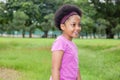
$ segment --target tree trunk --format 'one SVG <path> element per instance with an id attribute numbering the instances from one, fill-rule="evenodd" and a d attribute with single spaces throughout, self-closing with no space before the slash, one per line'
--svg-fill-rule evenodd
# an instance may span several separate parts
<path id="1" fill-rule="evenodd" d="M 86 38 L 88 38 L 88 33 L 86 31 Z"/>
<path id="2" fill-rule="evenodd" d="M 12 31 L 12 36 L 14 39 L 15 36 L 14 31 Z"/>
<path id="3" fill-rule="evenodd" d="M 120 39 L 120 36 L 118 31 L 118 39 Z"/>
<path id="4" fill-rule="evenodd" d="M 90 35 L 91 40 L 93 37 L 91 36 L 93 36 L 91 32 Z"/>
<path id="5" fill-rule="evenodd" d="M 96 39 L 96 34 L 97 30 L 96 27 L 93 27 L 93 38 Z"/>
<path id="6" fill-rule="evenodd" d="M 83 35 L 81 35 L 81 39 L 83 39 Z"/>
<path id="7" fill-rule="evenodd" d="M 23 29 L 22 33 L 22 37 L 25 38 L 25 30 Z"/>
<path id="8" fill-rule="evenodd" d="M 116 20 L 108 19 L 108 20 L 110 23 L 111 24 L 107 26 L 106 31 L 106 35 L 108 39 L 113 39 L 114 37 L 114 32 L 111 30 L 114 29 L 117 25 L 117 21 Z"/>
<path id="9" fill-rule="evenodd" d="M 29 38 L 32 38 L 32 29 L 30 29 L 29 34 Z"/>
<path id="10" fill-rule="evenodd" d="M 48 37 L 48 31 L 44 31 L 44 35 L 41 37 L 46 38 Z"/>
<path id="11" fill-rule="evenodd" d="M 106 38 L 109 39 L 113 39 L 114 37 L 114 33 L 112 32 L 112 28 L 111 27 L 107 27 L 106 30 Z"/>
<path id="12" fill-rule="evenodd" d="M 96 35 L 97 34 L 93 33 L 93 38 L 96 39 Z"/>

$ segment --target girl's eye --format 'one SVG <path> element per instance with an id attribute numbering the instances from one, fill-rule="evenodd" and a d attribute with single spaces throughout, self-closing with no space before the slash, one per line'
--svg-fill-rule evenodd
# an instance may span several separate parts
<path id="1" fill-rule="evenodd" d="M 75 27 L 77 25 L 79 27 L 81 27 L 81 23 L 77 24 L 71 24 L 72 27 Z"/>
<path id="2" fill-rule="evenodd" d="M 73 28 L 74 26 L 75 28 L 75 24 L 71 24 Z"/>

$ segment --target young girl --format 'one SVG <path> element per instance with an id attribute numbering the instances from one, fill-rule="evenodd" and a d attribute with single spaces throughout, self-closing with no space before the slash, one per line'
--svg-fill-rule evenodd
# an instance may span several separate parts
<path id="1" fill-rule="evenodd" d="M 79 8 L 73 5 L 69 5 L 67 4 L 65 5 L 64 5 L 59 9 L 56 11 L 55 16 L 55 26 L 59 28 L 62 32 L 62 34 L 58 37 L 57 38 L 53 44 L 51 51 L 52 51 L 52 73 L 51 80 L 81 80 L 80 72 L 79 69 L 78 64 L 79 66 L 78 57 L 78 51 L 76 46 L 73 42 L 72 39 L 78 37 L 79 35 L 79 33 L 81 29 L 81 16 L 82 14 L 80 9 L 79 11 Z"/>

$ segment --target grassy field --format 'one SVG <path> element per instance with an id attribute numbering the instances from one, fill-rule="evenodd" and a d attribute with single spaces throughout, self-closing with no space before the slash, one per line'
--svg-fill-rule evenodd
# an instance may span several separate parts
<path id="1" fill-rule="evenodd" d="M 0 38 L 0 68 L 3 68 L 12 69 L 20 73 L 20 77 L 16 80 L 49 80 L 49 77 L 51 73 L 51 54 L 50 49 L 54 39 L 41 39 L 35 38 L 37 39 L 32 39 L 24 38 L 26 39 L 18 38 Z M 120 80 L 120 40 L 116 40 L 100 39 L 76 39 L 73 41 L 77 44 L 79 51 L 79 57 L 80 65 L 82 80 Z M 2 80 L 1 77 L 0 80 Z"/>

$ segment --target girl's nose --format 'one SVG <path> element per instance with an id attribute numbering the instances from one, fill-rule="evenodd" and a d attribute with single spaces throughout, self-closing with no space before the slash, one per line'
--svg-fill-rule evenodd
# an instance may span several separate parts
<path id="1" fill-rule="evenodd" d="M 76 26 L 76 30 L 81 30 L 81 27 L 80 26 Z"/>

